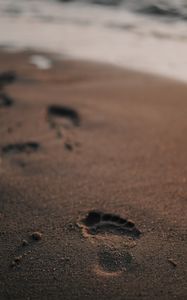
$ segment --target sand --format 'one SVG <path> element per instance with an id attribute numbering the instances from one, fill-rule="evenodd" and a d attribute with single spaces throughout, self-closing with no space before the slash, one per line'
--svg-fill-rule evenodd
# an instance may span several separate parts
<path id="1" fill-rule="evenodd" d="M 174 81 L 99 64 L 68 60 L 59 61 L 52 55 L 52 69 L 40 70 L 29 63 L 31 52 L 13 53 L 0 52 L 0 72 L 14 71 L 14 80 L 1 83 L 0 102 L 0 244 L 0 299 L 129 299 L 186 299 L 187 294 L 186 275 L 186 256 L 187 250 L 186 235 L 187 215 L 186 211 L 187 189 L 187 85 Z"/>

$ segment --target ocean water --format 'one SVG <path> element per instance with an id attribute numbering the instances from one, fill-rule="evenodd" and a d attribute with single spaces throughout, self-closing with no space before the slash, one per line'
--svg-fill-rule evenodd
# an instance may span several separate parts
<path id="1" fill-rule="evenodd" d="M 185 0 L 80 0 L 78 1 L 83 3 L 90 4 L 94 4 L 108 6 L 119 7 L 122 9 L 133 11 L 136 13 L 140 13 L 144 14 L 157 16 L 161 17 L 185 19 L 187 20 L 187 1 Z M 73 2 L 73 0 L 57 0 L 60 2 Z M 78 0 L 74 0 L 75 3 Z"/>
<path id="2" fill-rule="evenodd" d="M 12 49 L 34 49 L 40 51 L 44 50 L 62 55 L 62 56 L 113 64 L 125 68 L 156 74 L 173 78 L 187 82 L 187 0 L 115 0 L 76 0 L 72 1 L 48 0 L 0 0 L 0 46 Z"/>

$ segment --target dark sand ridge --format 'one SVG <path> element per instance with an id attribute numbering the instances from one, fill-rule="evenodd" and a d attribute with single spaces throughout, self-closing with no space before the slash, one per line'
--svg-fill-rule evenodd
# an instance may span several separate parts
<path id="1" fill-rule="evenodd" d="M 187 291 L 185 276 L 187 246 L 186 242 L 187 158 L 187 86 L 177 82 L 133 72 L 125 71 L 113 67 L 76 61 L 54 62 L 54 67 L 47 71 L 40 71 L 29 64 L 29 53 L 6 54 L 2 52 L 0 56 L 0 67 L 1 71 L 14 70 L 18 76 L 14 84 L 4 87 L 5 91 L 14 101 L 12 106 L 0 107 L 0 145 L 1 149 L 0 172 L 0 299 L 170 299 L 186 299 Z M 74 113 L 61 112 L 50 115 L 52 105 L 62 106 Z M 89 212 L 96 210 L 96 215 L 90 217 Z M 120 221 L 125 227 L 121 228 Z"/>

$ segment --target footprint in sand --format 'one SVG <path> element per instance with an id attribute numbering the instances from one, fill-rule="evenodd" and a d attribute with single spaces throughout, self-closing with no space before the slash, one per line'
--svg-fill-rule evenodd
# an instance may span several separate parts
<path id="1" fill-rule="evenodd" d="M 118 276 L 125 271 L 130 271 L 132 267 L 136 265 L 133 257 L 127 249 L 129 249 L 136 244 L 134 240 L 139 238 L 142 232 L 135 226 L 134 222 L 128 220 L 118 215 L 93 210 L 87 213 L 85 217 L 79 220 L 77 224 L 82 230 L 82 234 L 86 237 L 98 237 L 93 240 L 94 244 L 99 245 L 100 250 L 97 254 L 97 261 L 93 268 L 94 272 L 99 276 Z M 133 243 L 125 241 L 123 243 L 122 239 L 126 237 L 124 240 L 128 239 L 132 240 Z"/>
<path id="2" fill-rule="evenodd" d="M 8 107 L 12 106 L 14 102 L 12 98 L 5 93 L 4 92 L 0 92 L 0 107 Z"/>
<path id="3" fill-rule="evenodd" d="M 0 107 L 7 107 L 12 106 L 14 102 L 12 98 L 5 93 L 1 93 L 0 91 Z"/>
<path id="4" fill-rule="evenodd" d="M 111 233 L 115 235 L 126 235 L 131 237 L 134 239 L 139 237 L 141 233 L 141 231 L 137 228 L 133 222 L 123 218 L 115 214 L 103 213 L 99 211 L 90 211 L 78 224 L 82 229 L 83 233 L 85 233 L 88 235 L 95 235 L 100 234 Z"/>
<path id="5" fill-rule="evenodd" d="M 52 119 L 53 119 L 54 123 L 58 124 L 59 123 L 60 125 L 60 119 L 63 120 L 62 123 L 63 126 L 63 123 L 65 120 L 68 121 L 75 126 L 79 126 L 80 124 L 80 118 L 78 112 L 73 109 L 69 107 L 57 105 L 52 105 L 48 107 L 48 117 Z M 59 120 L 56 119 L 59 118 Z"/>
<path id="6" fill-rule="evenodd" d="M 15 80 L 16 82 L 17 77 L 16 73 L 13 71 L 4 71 L 6 72 L 1 72 L 0 75 L 0 88 L 1 88 L 8 84 L 12 84 Z"/>
<path id="7" fill-rule="evenodd" d="M 69 151 L 73 151 L 73 143 L 69 142 L 69 137 L 67 137 L 67 129 L 73 129 L 74 127 L 78 127 L 80 124 L 80 117 L 77 111 L 70 107 L 58 105 L 50 105 L 48 108 L 47 115 L 47 119 L 49 124 L 52 129 L 54 129 L 58 138 L 62 138 L 64 135 L 68 140 L 66 140 L 64 144 L 64 148 Z M 76 143 L 74 143 L 74 146 L 76 146 Z"/>
<path id="8" fill-rule="evenodd" d="M 12 105 L 14 101 L 13 101 L 11 97 L 6 94 L 3 90 L 3 89 L 5 85 L 13 83 L 17 78 L 16 73 L 12 71 L 6 71 L 8 72 L 4 72 L 0 73 L 0 107 L 8 107 Z"/>
<path id="9" fill-rule="evenodd" d="M 41 145 L 36 142 L 25 142 L 27 143 L 23 143 L 9 144 L 7 145 L 2 147 L 2 153 L 5 154 L 12 154 L 25 153 L 29 153 L 27 154 L 38 151 Z"/>
<path id="10" fill-rule="evenodd" d="M 121 250 L 123 251 L 120 251 L 116 249 L 112 249 L 108 247 L 105 247 L 98 252 L 98 256 L 96 264 L 94 267 L 94 270 L 98 276 L 119 276 L 122 272 L 127 271 L 128 271 L 132 268 L 133 262 L 133 258 L 131 254 L 127 251 Z"/>

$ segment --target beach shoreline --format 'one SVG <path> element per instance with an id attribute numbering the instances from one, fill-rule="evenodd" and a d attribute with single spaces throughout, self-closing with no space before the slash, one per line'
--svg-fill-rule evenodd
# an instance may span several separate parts
<path id="1" fill-rule="evenodd" d="M 167 77 L 187 82 L 186 60 L 187 44 L 187 25 L 186 20 L 182 18 L 169 20 L 165 18 L 154 17 L 150 14 L 149 18 L 146 14 L 138 14 L 127 9 L 119 7 L 110 7 L 99 5 L 94 5 L 79 1 L 74 1 L 66 3 L 61 3 L 58 1 L 34 0 L 30 1 L 24 0 L 5 0 L 0 0 L 0 47 L 4 47 L 10 49 L 26 50 L 30 49 L 52 53 L 57 53 L 63 57 L 67 56 L 73 59 L 84 60 L 101 63 L 111 64 L 118 67 L 129 68 L 135 71 L 145 72 Z"/>
<path id="2" fill-rule="evenodd" d="M 85 62 L 77 60 L 61 60 L 45 53 L 39 55 L 49 59 L 52 65 L 46 70 L 38 69 L 31 58 L 39 53 L 24 52 L 12 53 L 0 51 L 0 72 L 9 72 L 9 81 L 2 84 L 0 94 L 0 198 L 0 299 L 112 299 L 175 299 L 183 300 L 186 296 L 186 225 L 187 169 L 186 164 L 187 142 L 185 138 L 187 127 L 187 85 L 173 80 L 121 69 L 108 65 Z"/>

